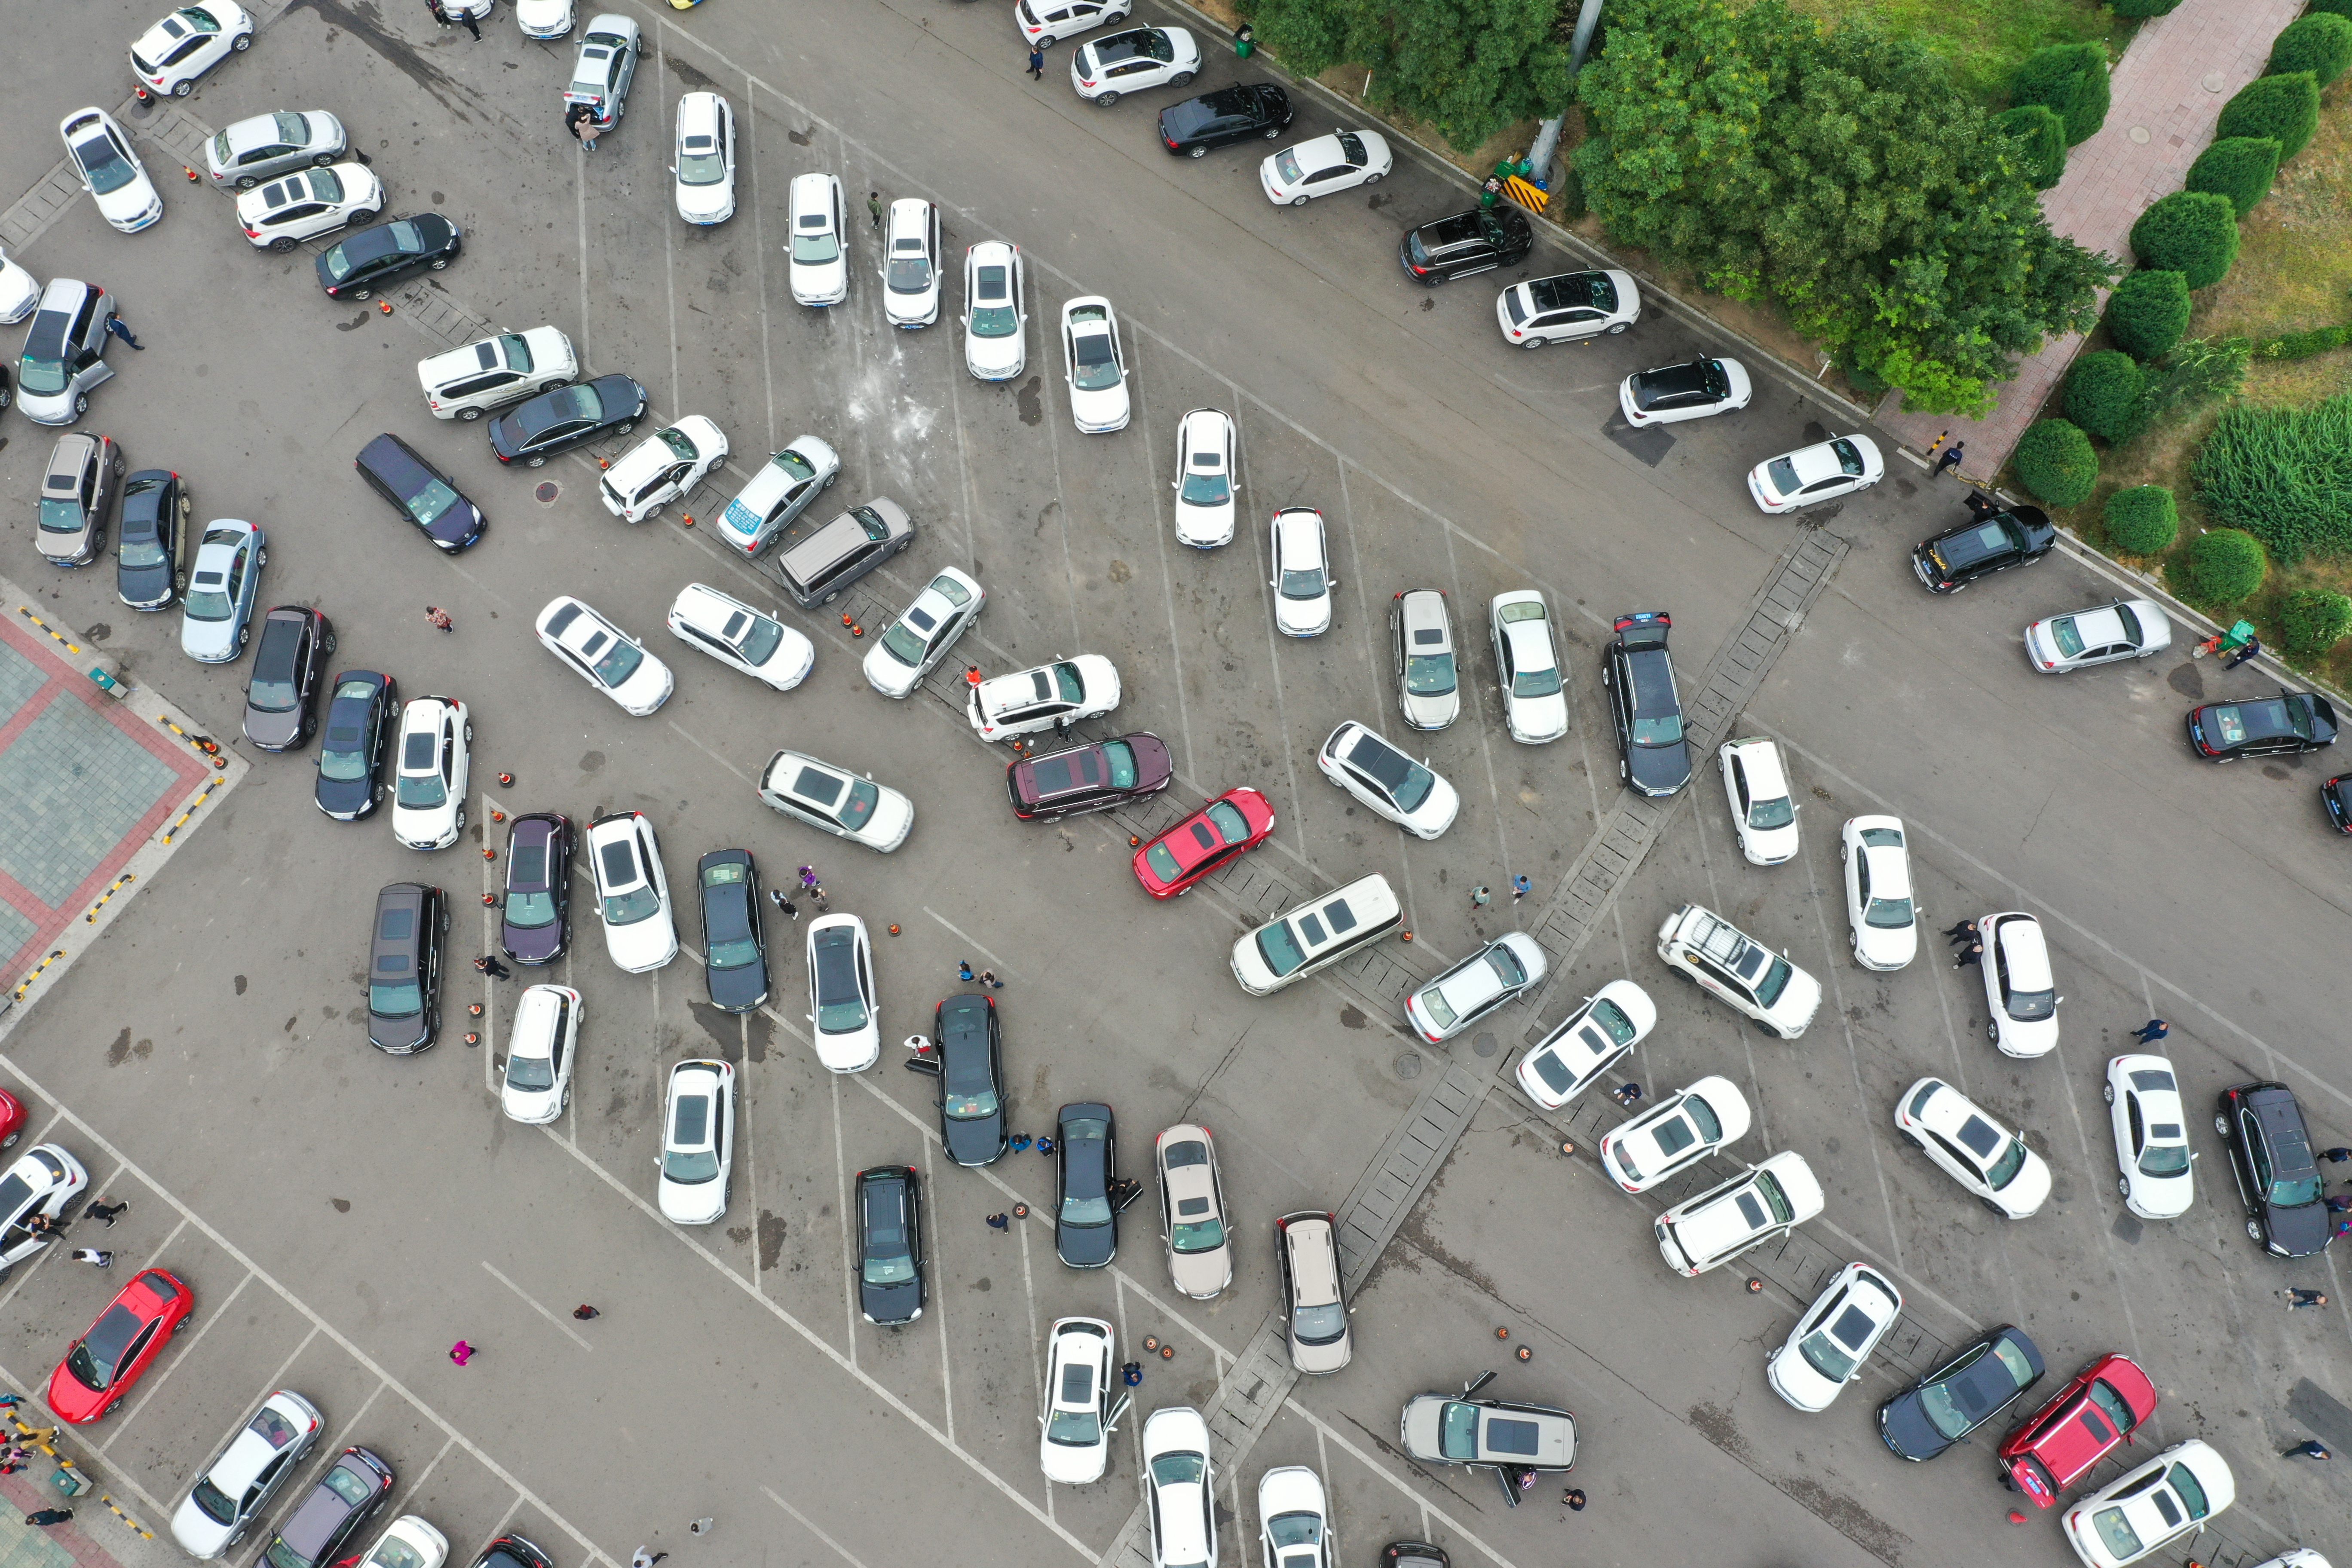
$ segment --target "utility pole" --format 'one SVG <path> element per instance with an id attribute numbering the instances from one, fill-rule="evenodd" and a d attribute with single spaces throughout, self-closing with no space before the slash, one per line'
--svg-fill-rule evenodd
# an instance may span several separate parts
<path id="1" fill-rule="evenodd" d="M 1572 39 L 1571 51 L 1571 75 L 1580 72 L 1601 15 L 1603 0 L 1582 0 Z"/>
<path id="2" fill-rule="evenodd" d="M 1528 158 L 1538 177 L 1545 179 L 1547 190 L 1558 186 L 1554 167 L 1564 117 L 1556 115 L 1541 122 Z M 1571 77 L 1581 70 L 1601 16 L 1604 0 L 1582 0 L 1572 39 Z"/>

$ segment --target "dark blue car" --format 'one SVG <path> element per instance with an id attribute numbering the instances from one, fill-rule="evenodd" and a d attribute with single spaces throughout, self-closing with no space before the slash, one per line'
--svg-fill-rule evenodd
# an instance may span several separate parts
<path id="1" fill-rule="evenodd" d="M 319 809 L 336 820 L 355 821 L 372 815 L 379 801 L 378 783 L 399 710 L 396 684 L 389 675 L 365 670 L 347 670 L 335 675 L 331 686 L 314 795 Z"/>
<path id="2" fill-rule="evenodd" d="M 386 433 L 369 442 L 355 458 L 355 468 L 362 478 L 439 548 L 453 553 L 472 546 L 481 537 L 487 520 L 479 509 L 456 489 L 455 485 L 398 437 Z"/>
<path id="3" fill-rule="evenodd" d="M 1063 1105 L 1057 1114 L 1055 1248 L 1059 1258 L 1069 1267 L 1085 1268 L 1107 1267 L 1116 1257 L 1118 1208 L 1110 1187 L 1115 1177 L 1115 1131 L 1112 1109 L 1102 1103 L 1082 1102 Z"/>
<path id="4" fill-rule="evenodd" d="M 856 1204 L 859 1219 L 858 1289 L 861 1316 L 880 1326 L 901 1326 L 920 1318 L 925 1301 L 922 1237 L 918 1172 L 907 1166 L 882 1166 L 860 1172 L 856 1184 Z"/>
<path id="5" fill-rule="evenodd" d="M 1930 1375 L 1884 1403 L 1876 1413 L 1882 1439 L 1897 1457 L 1916 1462 L 1933 1458 L 1990 1422 L 2040 1381 L 2045 1371 L 2043 1359 L 2032 1342 L 2014 1326 L 2003 1325 L 1983 1331 Z"/>

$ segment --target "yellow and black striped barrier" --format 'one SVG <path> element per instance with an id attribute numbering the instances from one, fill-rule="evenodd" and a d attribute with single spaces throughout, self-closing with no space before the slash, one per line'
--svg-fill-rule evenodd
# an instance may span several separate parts
<path id="1" fill-rule="evenodd" d="M 217 769 L 225 769 L 227 763 L 222 758 L 220 746 L 209 737 L 190 733 L 167 717 L 159 716 L 158 721 L 176 735 L 188 742 L 194 748 L 214 759 L 213 765 Z"/>
<path id="2" fill-rule="evenodd" d="M 6 1413 L 9 1422 L 16 1429 L 17 1441 L 38 1450 L 58 1463 L 61 1470 L 79 1479 L 79 1491 L 88 1491 L 92 1484 L 86 1472 L 69 1458 L 59 1453 L 51 1441 L 58 1435 L 55 1428 L 40 1429 L 28 1426 L 11 1407 Z M 123 1509 L 108 1494 L 99 1490 L 96 1500 L 134 1532 L 150 1541 L 155 1539 L 153 1532 Z"/>
<path id="3" fill-rule="evenodd" d="M 69 651 L 78 655 L 83 651 L 79 645 L 72 643 L 41 619 L 29 607 L 19 605 L 18 613 Z"/>
<path id="4" fill-rule="evenodd" d="M 1514 175 L 1504 181 L 1504 191 L 1515 203 L 1538 215 L 1546 211 L 1549 194 L 1518 176 Z"/>
<path id="5" fill-rule="evenodd" d="M 53 950 L 19 984 L 13 993 L 13 1000 L 21 1001 L 31 986 L 49 965 L 65 955 L 65 950 Z"/>
<path id="6" fill-rule="evenodd" d="M 204 788 L 185 810 L 163 834 L 160 840 L 162 844 L 170 845 L 176 835 L 201 807 L 205 800 L 221 784 L 221 779 L 216 776 L 208 781 Z"/>
<path id="7" fill-rule="evenodd" d="M 121 888 L 136 879 L 134 874 L 125 873 L 118 879 L 94 904 L 85 917 L 85 923 L 94 924 L 98 914 L 112 898 Z"/>

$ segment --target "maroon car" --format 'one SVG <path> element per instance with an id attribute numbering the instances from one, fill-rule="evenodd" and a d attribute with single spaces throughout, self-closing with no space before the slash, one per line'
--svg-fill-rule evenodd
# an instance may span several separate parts
<path id="1" fill-rule="evenodd" d="M 544 964 L 562 955 L 567 946 L 569 873 L 573 835 L 571 822 L 562 814 L 550 812 L 523 815 L 510 821 L 506 859 L 507 874 L 499 943 L 508 956 L 524 964 Z"/>
<path id="2" fill-rule="evenodd" d="M 1139 732 L 1014 762 L 1007 769 L 1007 788 L 1015 815 L 1024 820 L 1047 820 L 1105 809 L 1166 789 L 1172 779 L 1172 763 L 1167 746 L 1154 734 Z"/>

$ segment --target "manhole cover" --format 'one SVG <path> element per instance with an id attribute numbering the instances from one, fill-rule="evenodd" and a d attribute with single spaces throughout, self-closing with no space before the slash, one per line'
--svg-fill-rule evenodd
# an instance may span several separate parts
<path id="1" fill-rule="evenodd" d="M 2143 126 L 2133 126 L 2127 132 L 2128 139 L 2135 143 L 2144 145 L 2150 142 L 2150 133 L 2148 129 Z"/>
<path id="2" fill-rule="evenodd" d="M 1394 1063 L 1394 1069 L 1400 1079 L 1408 1080 L 1416 1078 L 1423 1069 L 1423 1058 L 1416 1053 L 1409 1051 L 1399 1055 Z"/>
<path id="3" fill-rule="evenodd" d="M 2225 84 L 2225 79 L 2221 72 L 2216 71 L 2208 74 L 2201 79 L 2201 85 L 2207 92 L 2218 93 L 2223 90 Z"/>
<path id="4" fill-rule="evenodd" d="M 1481 1058 L 1490 1058 L 1496 1054 L 1499 1047 L 1496 1037 L 1490 1032 L 1481 1032 L 1474 1037 L 1473 1045 L 1475 1053 Z"/>
<path id="5" fill-rule="evenodd" d="M 537 486 L 534 492 L 536 500 L 542 505 L 553 503 L 560 494 L 560 487 L 555 481 L 543 481 Z"/>

